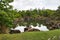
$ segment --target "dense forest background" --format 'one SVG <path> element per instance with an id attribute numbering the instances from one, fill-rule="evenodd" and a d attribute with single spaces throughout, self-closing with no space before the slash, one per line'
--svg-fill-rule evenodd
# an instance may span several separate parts
<path id="1" fill-rule="evenodd" d="M 19 11 L 16 9 L 13 10 L 13 6 L 12 6 L 8 4 L 14 1 L 12 0 L 0 0 L 0 33 L 8 33 L 8 30 L 12 27 L 16 27 L 17 24 L 24 25 L 22 26 L 26 25 L 28 28 L 30 24 L 31 26 L 31 24 L 35 26 L 36 26 L 37 23 L 42 24 L 47 26 L 47 28 L 51 29 L 49 30 L 54 29 L 59 29 L 60 27 L 60 7 L 59 5 L 57 10 L 43 9 L 35 9 L 31 10 L 33 9 L 28 10 L 24 10 L 20 11 L 19 9 Z"/>

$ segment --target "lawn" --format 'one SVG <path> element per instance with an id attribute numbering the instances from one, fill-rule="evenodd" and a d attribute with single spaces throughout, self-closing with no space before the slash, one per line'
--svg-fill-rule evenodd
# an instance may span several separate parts
<path id="1" fill-rule="evenodd" d="M 26 32 L 18 34 L 0 34 L 0 40 L 60 40 L 60 30 L 50 30 L 52 31 L 42 32 L 37 32 L 39 31 L 35 32 Z"/>

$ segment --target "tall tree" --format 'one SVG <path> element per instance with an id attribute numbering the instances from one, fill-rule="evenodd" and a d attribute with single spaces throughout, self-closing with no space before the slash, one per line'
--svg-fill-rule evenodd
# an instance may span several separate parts
<path id="1" fill-rule="evenodd" d="M 11 2 L 13 2 L 13 0 L 0 0 L 0 31 L 3 33 L 8 33 L 7 29 L 8 31 L 8 27 L 12 26 L 9 24 L 12 24 L 12 20 L 10 15 L 9 17 L 9 14 L 11 10 L 12 6 L 8 4 Z M 12 15 L 12 14 L 11 13 L 11 15 Z"/>

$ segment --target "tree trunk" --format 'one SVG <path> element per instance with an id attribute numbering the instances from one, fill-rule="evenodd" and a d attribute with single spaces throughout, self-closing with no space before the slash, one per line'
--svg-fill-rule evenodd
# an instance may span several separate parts
<path id="1" fill-rule="evenodd" d="M 1 27 L 1 33 L 5 34 L 9 33 L 9 28 L 3 25 Z"/>

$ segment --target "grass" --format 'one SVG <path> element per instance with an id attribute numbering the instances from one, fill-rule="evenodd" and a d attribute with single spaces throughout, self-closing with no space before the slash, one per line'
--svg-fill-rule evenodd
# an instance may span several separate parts
<path id="1" fill-rule="evenodd" d="M 59 36 L 60 38 L 60 30 L 51 30 L 53 31 L 41 32 L 26 32 L 18 34 L 0 34 L 0 40 L 60 40 Z"/>

